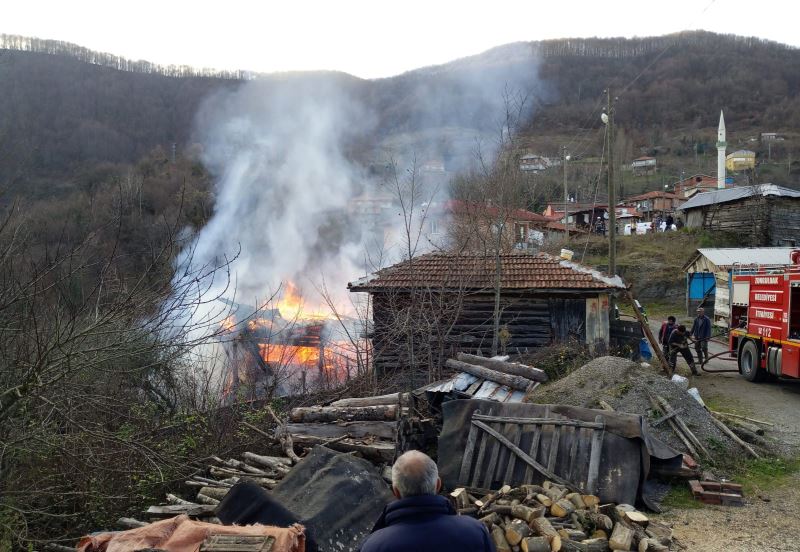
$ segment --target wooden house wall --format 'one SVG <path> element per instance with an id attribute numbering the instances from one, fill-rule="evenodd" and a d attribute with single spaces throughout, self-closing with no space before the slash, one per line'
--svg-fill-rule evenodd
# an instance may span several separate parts
<path id="1" fill-rule="evenodd" d="M 492 343 L 494 299 L 492 292 L 469 294 L 453 294 L 451 304 L 462 305 L 449 312 L 443 312 L 439 306 L 449 301 L 431 301 L 435 306 L 428 309 L 415 309 L 409 312 L 409 319 L 397 312 L 411 303 L 410 293 L 373 293 L 373 330 L 372 334 L 374 363 L 379 374 L 413 365 L 417 368 L 428 368 L 433 365 L 443 365 L 445 359 L 459 351 L 475 354 L 489 355 Z M 504 294 L 501 300 L 501 325 L 508 329 L 508 338 L 504 348 L 507 353 L 523 352 L 559 341 L 573 339 L 584 343 L 586 339 L 586 297 L 521 294 Z M 398 318 L 404 321 L 398 325 Z"/>
<path id="2" fill-rule="evenodd" d="M 742 246 L 758 247 L 789 245 L 793 239 L 797 244 L 800 239 L 800 198 L 754 196 L 740 200 L 692 209 L 686 213 L 686 223 L 688 227 L 701 227 L 709 231 L 734 233 L 742 237 Z"/>

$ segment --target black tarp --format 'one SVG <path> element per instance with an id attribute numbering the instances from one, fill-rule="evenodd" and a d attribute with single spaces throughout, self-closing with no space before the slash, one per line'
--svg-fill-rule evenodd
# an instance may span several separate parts
<path id="1" fill-rule="evenodd" d="M 660 463 L 666 468 L 679 469 L 683 460 L 679 453 L 649 434 L 646 421 L 641 416 L 560 405 L 544 405 L 524 403 L 501 403 L 479 400 L 457 400 L 443 403 L 443 426 L 438 445 L 438 464 L 441 478 L 449 489 L 467 483 L 458 481 L 472 416 L 476 410 L 498 416 L 525 418 L 540 418 L 545 416 L 545 407 L 549 406 L 550 412 L 572 419 L 592 422 L 599 413 L 605 418 L 606 429 L 601 454 L 598 494 L 603 502 L 642 504 L 657 511 L 657 506 L 646 494 L 644 485 L 652 463 Z M 492 486 L 498 488 L 503 482 L 513 485 L 523 483 L 526 464 L 517 461 L 511 481 L 497 482 Z M 527 450 L 532 438 L 532 432 L 524 432 L 519 443 L 520 449 Z M 548 443 L 552 426 L 544 426 L 542 433 L 542 443 Z M 566 466 L 556 466 L 554 471 L 557 475 L 565 477 Z M 544 477 L 534 471 L 534 483 L 539 483 Z M 580 464 L 579 469 L 587 469 L 588 455 L 585 463 Z M 567 445 L 562 438 L 561 446 Z"/>
<path id="2" fill-rule="evenodd" d="M 298 522 L 306 526 L 309 539 L 307 550 L 356 552 L 385 507 L 393 498 L 391 491 L 373 464 L 350 454 L 339 453 L 317 445 L 271 492 L 250 485 L 236 484 L 217 508 L 217 515 L 224 524 L 264 523 L 283 526 Z"/>

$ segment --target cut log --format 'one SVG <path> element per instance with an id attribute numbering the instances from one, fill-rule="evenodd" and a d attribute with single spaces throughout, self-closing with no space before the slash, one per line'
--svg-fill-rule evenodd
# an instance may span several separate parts
<path id="1" fill-rule="evenodd" d="M 444 363 L 447 367 L 460 372 L 464 372 L 485 380 L 489 380 L 514 389 L 526 392 L 534 386 L 535 382 L 520 376 L 506 374 L 501 372 L 480 366 L 451 359 L 449 359 Z"/>
<path id="2" fill-rule="evenodd" d="M 567 540 L 562 537 L 561 542 L 561 550 L 565 552 L 588 552 L 588 546 L 580 542 L 569 540 Z"/>
<path id="3" fill-rule="evenodd" d="M 553 504 L 550 508 L 550 512 L 553 516 L 561 518 L 568 516 L 576 510 L 575 505 L 570 501 L 565 498 L 559 500 Z"/>
<path id="4" fill-rule="evenodd" d="M 126 517 L 122 517 L 117 520 L 116 524 L 121 527 L 123 527 L 127 529 L 131 529 L 141 527 L 148 525 L 147 523 L 131 518 Z"/>
<path id="5" fill-rule="evenodd" d="M 609 541 L 609 546 L 611 550 L 630 551 L 633 543 L 634 534 L 633 530 L 618 522 L 615 525 Z"/>
<path id="6" fill-rule="evenodd" d="M 463 488 L 458 488 L 451 492 L 450 496 L 453 501 L 455 509 L 457 510 L 469 507 L 470 505 L 467 489 Z"/>
<path id="7" fill-rule="evenodd" d="M 582 495 L 578 493 L 569 493 L 564 497 L 568 500 L 574 505 L 577 510 L 582 510 L 587 508 L 587 504 L 583 501 Z"/>
<path id="8" fill-rule="evenodd" d="M 496 552 L 511 552 L 511 547 L 506 539 L 504 530 L 498 525 L 493 525 L 491 532 L 491 536 L 495 546 Z"/>
<path id="9" fill-rule="evenodd" d="M 545 371 L 537 368 L 518 363 L 486 358 L 474 355 L 463 353 L 457 353 L 457 360 L 466 363 L 480 366 L 507 374 L 519 376 L 533 381 L 542 382 L 548 381 L 548 377 Z"/>
<path id="10" fill-rule="evenodd" d="M 520 504 L 511 506 L 511 515 L 528 523 L 529 523 L 534 519 L 543 516 L 545 511 L 544 507 L 533 508 Z"/>
<path id="11" fill-rule="evenodd" d="M 169 505 L 165 506 L 151 506 L 144 512 L 151 516 L 156 517 L 171 517 L 183 514 L 193 517 L 209 517 L 214 515 L 215 507 L 210 505 Z"/>
<path id="12" fill-rule="evenodd" d="M 257 468 L 239 460 L 235 459 L 229 459 L 225 461 L 225 465 L 230 468 L 232 468 L 241 472 L 257 475 L 266 476 L 267 474 L 263 469 Z"/>
<path id="13" fill-rule="evenodd" d="M 334 442 L 330 442 L 326 439 L 310 436 L 302 436 L 298 435 L 293 438 L 296 444 L 309 446 L 318 445 L 323 445 L 331 449 L 343 452 L 355 452 L 359 453 L 364 457 L 372 461 L 385 463 L 393 461 L 396 447 L 395 443 L 386 441 L 375 441 L 368 444 L 353 439 L 347 438 Z"/>
<path id="14" fill-rule="evenodd" d="M 186 500 L 173 494 L 167 494 L 166 499 L 169 504 L 189 505 L 193 505 L 197 503 L 190 501 Z"/>
<path id="15" fill-rule="evenodd" d="M 656 540 L 663 545 L 668 545 L 672 542 L 673 532 L 672 528 L 665 524 L 660 522 L 651 520 L 645 531 L 648 537 Z"/>
<path id="16" fill-rule="evenodd" d="M 286 429 L 293 437 L 300 436 L 310 436 L 328 439 L 343 437 L 347 436 L 356 439 L 375 437 L 391 440 L 397 439 L 397 422 L 373 421 L 363 421 L 361 422 L 310 423 L 299 424 L 293 423 L 287 424 Z"/>
<path id="17" fill-rule="evenodd" d="M 520 519 L 513 519 L 505 528 L 505 536 L 508 543 L 513 546 L 518 545 L 523 539 L 532 535 L 532 531 L 526 522 Z"/>
<path id="18" fill-rule="evenodd" d="M 578 542 L 585 540 L 588 538 L 584 532 L 579 530 L 566 528 L 562 528 L 557 531 L 562 539 L 562 545 L 565 539 Z"/>
<path id="19" fill-rule="evenodd" d="M 596 539 L 594 540 L 601 539 L 607 541 L 608 537 L 608 533 L 605 530 L 599 529 L 594 530 L 591 535 L 591 539 Z M 607 542 L 606 544 L 606 549 L 607 547 Z"/>
<path id="20" fill-rule="evenodd" d="M 646 527 L 649 521 L 648 517 L 640 512 L 636 511 L 629 511 L 624 514 L 626 518 L 629 522 L 637 524 L 641 526 Z"/>
<path id="21" fill-rule="evenodd" d="M 594 495 L 582 495 L 581 498 L 583 502 L 587 508 L 591 508 L 600 504 L 600 500 L 598 496 Z"/>
<path id="22" fill-rule="evenodd" d="M 493 525 L 499 525 L 502 523 L 502 519 L 500 518 L 499 514 L 495 512 L 492 512 L 487 515 L 480 518 L 479 522 L 480 521 L 490 530 Z"/>
<path id="23" fill-rule="evenodd" d="M 362 407 L 386 405 L 396 405 L 401 403 L 401 394 L 399 393 L 386 394 L 388 395 L 366 397 L 341 399 L 333 402 L 328 406 L 333 407 Z M 407 393 L 402 393 L 402 402 L 407 402 Z"/>
<path id="24" fill-rule="evenodd" d="M 276 456 L 266 456 L 255 454 L 251 452 L 244 452 L 242 456 L 245 460 L 253 464 L 279 472 L 287 472 L 291 470 L 292 466 L 291 460 L 289 458 Z"/>
<path id="25" fill-rule="evenodd" d="M 638 547 L 638 552 L 666 552 L 670 549 L 668 547 L 661 544 L 655 539 L 644 538 L 640 540 Z"/>
<path id="26" fill-rule="evenodd" d="M 592 525 L 597 528 L 605 531 L 608 533 L 612 532 L 614 522 L 612 520 L 609 516 L 596 512 L 586 511 L 588 512 L 581 512 L 581 517 L 583 518 L 582 525 Z"/>
<path id="27" fill-rule="evenodd" d="M 551 551 L 555 552 L 561 549 L 561 537 L 548 519 L 544 517 L 540 517 L 533 520 L 530 525 L 531 527 L 537 535 L 545 537 L 549 540 L 551 547 Z"/>
<path id="28" fill-rule="evenodd" d="M 553 503 L 552 499 L 548 496 L 544 494 L 537 494 L 535 498 L 543 505 L 548 508 L 550 508 L 551 507 Z"/>
<path id="29" fill-rule="evenodd" d="M 535 537 L 529 537 L 523 540 L 520 545 L 522 552 L 551 552 L 550 540 L 542 536 L 537 536 Z"/>
<path id="30" fill-rule="evenodd" d="M 218 500 L 222 500 L 226 496 L 230 489 L 226 488 L 208 487 L 202 487 L 198 492 L 198 493 Z"/>
<path id="31" fill-rule="evenodd" d="M 399 405 L 395 404 L 361 407 L 326 407 L 316 406 L 295 408 L 291 410 L 289 418 L 291 422 L 298 423 L 331 422 L 344 421 L 394 421 L 398 420 Z"/>
<path id="32" fill-rule="evenodd" d="M 199 492 L 196 498 L 198 503 L 216 506 L 220 503 L 220 500 L 206 495 Z"/>
<path id="33" fill-rule="evenodd" d="M 609 544 L 607 538 L 593 538 L 582 541 L 581 545 L 582 544 L 586 546 L 586 552 L 607 552 L 609 549 Z"/>

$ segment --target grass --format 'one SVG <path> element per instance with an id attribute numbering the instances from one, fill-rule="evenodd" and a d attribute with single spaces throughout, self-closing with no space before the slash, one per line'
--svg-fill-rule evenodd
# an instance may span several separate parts
<path id="1" fill-rule="evenodd" d="M 740 464 L 733 477 L 734 481 L 742 484 L 745 496 L 753 496 L 761 492 L 773 490 L 788 484 L 790 479 L 800 471 L 800 459 L 796 458 L 789 459 L 777 457 L 767 457 L 759 459 L 748 460 Z"/>
<path id="2" fill-rule="evenodd" d="M 708 408 L 713 411 L 725 413 L 736 414 L 742 416 L 749 416 L 753 414 L 749 409 L 741 407 L 743 405 L 731 401 L 730 397 L 726 397 L 719 395 L 709 395 L 707 396 L 703 396 L 703 400 Z"/>
<path id="3" fill-rule="evenodd" d="M 681 483 L 673 485 L 661 503 L 662 509 L 698 509 L 704 507 L 702 502 L 695 500 L 687 483 L 682 481 Z"/>

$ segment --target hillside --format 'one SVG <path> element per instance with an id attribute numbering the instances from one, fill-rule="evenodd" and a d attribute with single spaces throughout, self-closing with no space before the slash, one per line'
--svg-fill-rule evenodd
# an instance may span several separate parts
<path id="1" fill-rule="evenodd" d="M 504 87 L 529 91 L 526 131 L 529 147 L 553 156 L 563 144 L 588 158 L 600 152 L 600 139 L 598 115 L 606 86 L 617 96 L 618 150 L 621 162 L 646 152 L 664 156 L 665 166 L 674 165 L 673 173 L 704 169 L 702 156 L 712 147 L 719 110 L 724 107 L 732 146 L 763 130 L 792 134 L 800 125 L 800 50 L 763 40 L 698 32 L 653 38 L 629 39 L 576 39 L 510 44 L 440 66 L 424 68 L 390 78 L 366 81 L 338 73 L 260 76 L 259 85 L 270 88 L 295 79 L 336 80 L 377 114 L 373 133 L 386 143 L 441 157 L 450 168 L 458 168 L 464 145 L 495 130 Z M 77 174 L 93 164 L 134 162 L 155 147 L 183 149 L 191 143 L 194 116 L 203 99 L 216 92 L 238 87 L 247 73 L 214 73 L 135 62 L 55 42 L 4 38 L 0 66 L 0 177 L 18 190 L 52 189 L 53 182 Z M 795 146 L 789 140 L 771 153 L 774 159 L 788 160 L 787 181 L 800 179 L 790 165 Z M 356 146 L 355 154 L 368 161 L 375 153 Z"/>

